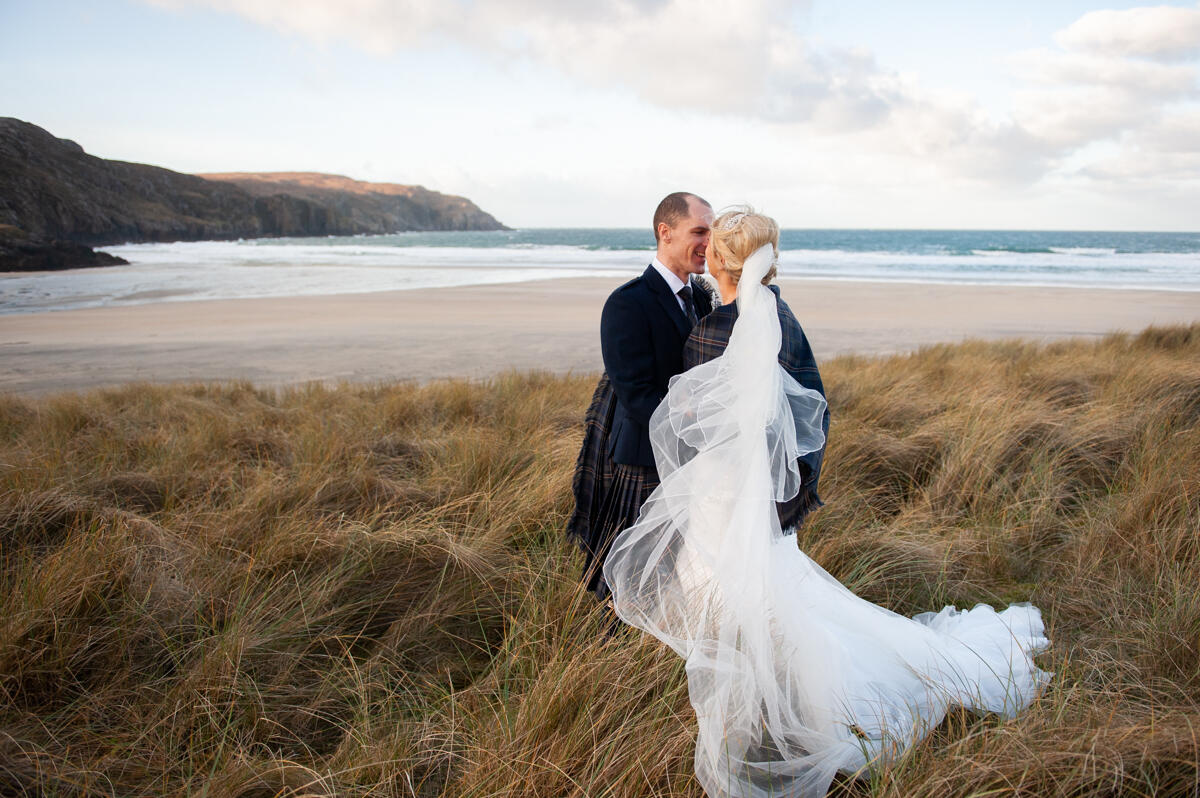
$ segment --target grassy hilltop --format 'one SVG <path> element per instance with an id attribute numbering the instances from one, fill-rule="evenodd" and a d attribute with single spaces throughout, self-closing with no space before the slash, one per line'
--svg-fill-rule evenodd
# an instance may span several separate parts
<path id="1" fill-rule="evenodd" d="M 512 374 L 489 381 L 260 391 L 248 385 L 136 386 L 32 400 L 0 396 L 0 794 L 52 795 L 700 796 L 690 772 L 695 724 L 679 659 L 640 633 L 604 640 L 602 615 L 576 585 L 580 559 L 563 540 L 581 421 L 595 378 Z M 1063 795 L 1195 795 L 1200 775 L 1200 325 L 1113 336 L 1099 343 L 965 343 L 887 359 L 844 357 L 821 364 L 834 414 L 821 509 L 801 532 L 798 544 L 859 594 L 905 614 L 984 602 L 1032 601 L 1043 608 L 1054 647 L 1041 663 L 1057 675 L 1031 711 L 1008 723 L 957 715 L 901 762 L 869 780 L 843 783 L 834 792 L 868 796 Z"/>

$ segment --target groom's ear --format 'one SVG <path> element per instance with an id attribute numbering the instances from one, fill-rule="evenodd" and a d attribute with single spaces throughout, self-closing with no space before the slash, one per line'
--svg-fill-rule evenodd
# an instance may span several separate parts
<path id="1" fill-rule="evenodd" d="M 666 222 L 660 222 L 658 226 L 658 241 L 669 242 L 671 228 Z"/>

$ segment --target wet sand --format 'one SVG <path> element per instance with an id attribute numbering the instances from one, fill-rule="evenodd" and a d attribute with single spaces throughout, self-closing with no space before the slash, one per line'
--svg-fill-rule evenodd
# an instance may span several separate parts
<path id="1" fill-rule="evenodd" d="M 453 377 L 482 378 L 508 369 L 590 373 L 602 369 L 598 337 L 599 318 L 604 299 L 620 280 L 581 278 L 511 284 L 334 296 L 178 302 L 0 316 L 0 391 L 31 395 L 135 382 L 246 380 L 265 385 L 285 385 L 313 381 L 383 381 Z M 1067 338 L 1099 338 L 1112 331 L 1138 331 L 1148 326 L 1200 322 L 1200 292 L 924 285 L 782 279 L 780 289 L 802 323 L 819 360 L 849 353 L 879 355 L 911 351 L 928 344 L 974 339 L 1022 338 L 1043 341 Z"/>

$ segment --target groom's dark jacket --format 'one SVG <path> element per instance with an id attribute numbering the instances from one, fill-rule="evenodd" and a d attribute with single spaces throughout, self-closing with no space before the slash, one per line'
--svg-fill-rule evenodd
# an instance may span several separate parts
<path id="1" fill-rule="evenodd" d="M 601 318 L 601 343 L 603 362 L 615 394 L 616 404 L 611 432 L 608 439 L 608 452 L 614 463 L 625 465 L 655 466 L 648 427 L 651 414 L 666 394 L 670 378 L 684 370 L 682 352 L 692 326 L 667 283 L 652 265 L 642 275 L 617 288 L 606 301 Z M 697 317 L 702 318 L 712 310 L 711 296 L 701 282 L 691 280 Z"/>

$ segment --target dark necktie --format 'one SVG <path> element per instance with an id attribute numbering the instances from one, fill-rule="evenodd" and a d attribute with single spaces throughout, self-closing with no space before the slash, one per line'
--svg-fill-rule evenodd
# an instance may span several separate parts
<path id="1" fill-rule="evenodd" d="M 698 318 L 692 296 L 692 288 L 690 284 L 686 284 L 676 293 L 683 301 L 688 319 L 691 325 L 694 326 L 698 323 Z"/>

